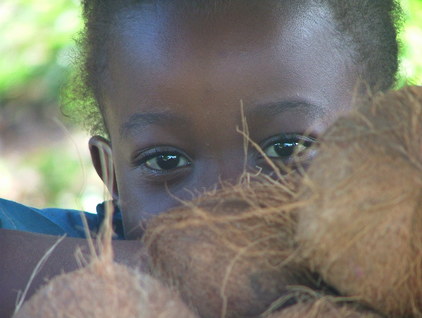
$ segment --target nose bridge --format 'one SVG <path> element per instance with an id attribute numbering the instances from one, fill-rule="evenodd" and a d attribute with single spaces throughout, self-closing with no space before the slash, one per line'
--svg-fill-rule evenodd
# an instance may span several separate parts
<path id="1" fill-rule="evenodd" d="M 193 187 L 199 190 L 216 188 L 221 187 L 221 183 L 236 183 L 244 171 L 245 163 L 245 156 L 243 144 L 243 136 L 235 129 L 241 125 L 240 116 L 240 110 L 231 108 L 229 112 L 225 112 L 224 116 L 213 107 L 209 107 L 206 116 L 200 118 L 200 129 L 197 130 L 195 136 L 200 140 L 198 150 L 197 164 L 195 168 L 195 174 Z M 220 123 L 217 127 L 215 123 Z"/>
<path id="2" fill-rule="evenodd" d="M 234 160 L 219 160 L 218 164 L 219 174 L 220 181 L 233 183 L 237 181 L 244 171 L 247 165 L 245 163 L 245 157 L 243 153 L 239 153 L 238 157 Z"/>
<path id="3" fill-rule="evenodd" d="M 197 179 L 197 184 L 201 189 L 205 189 L 212 190 L 210 189 L 220 188 L 222 183 L 228 183 L 233 184 L 237 182 L 244 171 L 245 164 L 243 152 L 241 153 L 223 156 L 215 160 L 207 160 L 207 162 L 204 162 L 200 174 Z"/>

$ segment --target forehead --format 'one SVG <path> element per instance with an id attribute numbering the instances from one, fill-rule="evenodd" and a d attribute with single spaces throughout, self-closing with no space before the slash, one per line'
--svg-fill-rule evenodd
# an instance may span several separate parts
<path id="1" fill-rule="evenodd" d="M 211 9 L 209 5 L 201 10 L 177 5 L 177 0 L 169 4 L 165 3 L 145 4 L 140 5 L 134 10 L 124 10 L 116 17 L 118 22 L 113 30 L 119 48 L 130 50 L 142 48 L 146 58 L 150 58 L 152 52 L 156 59 L 172 56 L 180 58 L 188 49 L 191 53 L 190 57 L 204 58 L 204 56 L 220 55 L 229 55 L 234 52 L 230 49 L 235 45 L 240 49 L 251 49 L 251 43 L 267 46 L 270 40 L 279 36 L 288 17 L 287 11 L 282 11 L 277 8 L 274 1 L 262 1 L 252 6 L 251 1 L 237 2 L 224 1 L 231 4 Z"/>
<path id="2" fill-rule="evenodd" d="M 344 52 L 340 49 L 339 40 L 334 34 L 335 24 L 329 8 L 319 5 L 306 5 L 299 1 L 292 5 L 286 5 L 286 1 L 225 1 L 225 6 L 218 6 L 212 10 L 198 9 L 194 7 L 181 5 L 182 1 L 157 1 L 140 5 L 135 9 L 121 11 L 116 20 L 109 52 L 109 75 L 111 79 L 114 99 L 119 99 L 119 105 L 134 104 L 134 99 L 138 99 L 138 104 L 158 105 L 158 96 L 177 91 L 181 94 L 188 94 L 205 97 L 210 91 L 214 98 L 231 96 L 236 102 L 241 99 L 258 103 L 270 102 L 280 96 L 271 96 L 282 91 L 283 95 L 299 95 L 301 90 L 307 90 L 307 95 L 313 95 L 323 103 L 330 99 L 323 91 L 328 90 L 327 85 L 341 85 L 344 81 L 344 69 L 348 61 L 349 52 Z M 119 113 L 123 108 L 112 107 L 112 111 Z M 255 100 L 265 96 L 268 100 Z"/>
<path id="3" fill-rule="evenodd" d="M 113 44 L 109 52 L 111 57 L 122 62 L 133 63 L 159 71 L 172 69 L 176 67 L 185 68 L 186 64 L 195 62 L 199 63 L 204 70 L 213 68 L 218 62 L 233 58 L 246 58 L 250 55 L 261 54 L 268 50 L 282 58 L 288 58 L 287 51 L 299 51 L 309 44 L 310 37 L 318 33 L 322 34 L 327 33 L 335 27 L 329 9 L 321 5 L 313 7 L 309 4 L 298 5 L 299 1 L 288 4 L 279 4 L 286 1 L 263 0 L 257 1 L 222 1 L 213 8 L 208 5 L 200 10 L 196 7 L 182 6 L 178 0 L 142 4 L 135 8 L 123 10 L 118 14 L 112 32 Z M 332 33 L 327 36 L 332 38 Z"/>

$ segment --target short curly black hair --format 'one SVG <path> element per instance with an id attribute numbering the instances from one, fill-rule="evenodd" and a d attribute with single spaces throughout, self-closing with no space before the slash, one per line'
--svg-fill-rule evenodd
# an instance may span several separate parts
<path id="1" fill-rule="evenodd" d="M 396 81 L 398 66 L 398 54 L 399 46 L 397 35 L 402 19 L 401 10 L 398 0 L 300 0 L 304 3 L 309 3 L 313 5 L 328 6 L 333 14 L 337 24 L 334 28 L 346 46 L 350 47 L 353 52 L 353 62 L 363 70 L 360 77 L 374 90 L 386 90 L 392 87 Z M 80 123 L 93 134 L 107 135 L 103 114 L 102 103 L 102 87 L 104 83 L 104 71 L 107 65 L 107 52 L 105 45 L 110 37 L 113 26 L 117 21 L 116 16 L 121 10 L 142 4 L 145 0 L 82 0 L 84 27 L 77 41 L 79 49 L 76 59 L 76 69 L 65 91 L 63 102 L 64 113 Z M 211 10 L 219 5 L 223 5 L 234 0 L 184 0 L 185 3 Z M 297 4 L 298 0 L 272 0 L 288 5 Z M 259 0 L 240 0 L 244 1 L 261 1 Z"/>

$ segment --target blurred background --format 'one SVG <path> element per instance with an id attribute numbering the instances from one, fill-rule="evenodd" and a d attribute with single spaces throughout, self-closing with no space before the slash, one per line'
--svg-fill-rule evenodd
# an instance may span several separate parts
<path id="1" fill-rule="evenodd" d="M 79 0 L 1 0 L 0 5 L 0 197 L 37 207 L 57 207 L 79 209 L 94 212 L 96 204 L 102 201 L 104 190 L 101 182 L 91 165 L 87 146 L 88 134 L 66 120 L 60 113 L 60 92 L 71 70 L 71 58 L 75 48 L 73 40 L 81 27 Z M 402 42 L 401 59 L 400 85 L 406 83 L 422 85 L 422 0 L 401 0 L 405 14 L 405 24 L 400 36 Z"/>

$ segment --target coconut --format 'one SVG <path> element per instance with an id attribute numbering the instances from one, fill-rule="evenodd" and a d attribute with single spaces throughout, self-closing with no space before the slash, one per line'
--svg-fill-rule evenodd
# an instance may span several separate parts
<path id="1" fill-rule="evenodd" d="M 161 215 L 152 220 L 148 226 L 144 238 L 144 244 L 148 251 L 151 264 L 152 274 L 167 285 L 176 287 L 184 300 L 203 318 L 228 317 L 256 317 L 267 309 L 270 304 L 278 298 L 288 293 L 287 286 L 300 284 L 313 285 L 312 277 L 303 267 L 290 261 L 296 245 L 293 240 L 295 229 L 294 211 L 296 207 L 293 200 L 295 189 L 284 182 L 267 181 L 229 187 L 212 194 L 206 194 L 196 201 L 189 203 L 185 206 Z"/>
<path id="2" fill-rule="evenodd" d="M 167 288 L 147 274 L 142 274 L 138 271 L 117 263 L 105 261 L 100 259 L 79 270 L 69 273 L 60 275 L 52 279 L 47 285 L 43 287 L 28 301 L 22 307 L 13 317 L 18 318 L 108 318 L 155 318 L 159 317 L 168 318 L 184 317 L 191 318 L 196 317 L 180 299 L 177 293 Z"/>
<path id="3" fill-rule="evenodd" d="M 340 304 L 328 299 L 323 298 L 310 302 L 302 302 L 284 309 L 282 311 L 273 313 L 265 318 L 381 318 L 381 316 L 373 312 L 366 311 L 353 305 Z"/>
<path id="4" fill-rule="evenodd" d="M 93 317 L 104 318 L 108 317 L 147 318 L 165 317 L 172 318 L 181 317 L 194 318 L 195 316 L 180 299 L 176 293 L 165 287 L 150 276 L 116 263 L 106 263 L 97 260 L 86 267 L 76 271 L 58 276 L 51 280 L 47 285 L 42 288 L 27 302 L 22 307 L 13 318 L 56 318 L 67 317 L 78 318 Z"/>
<path id="5" fill-rule="evenodd" d="M 337 120 L 323 136 L 318 155 L 309 168 L 301 194 L 302 198 L 311 203 L 298 213 L 297 241 L 301 243 L 301 252 L 311 268 L 321 274 L 324 279 L 343 294 L 351 296 L 383 313 L 396 317 L 422 317 L 422 87 L 409 87 L 401 90 L 374 97 L 371 101 L 344 118 Z"/>

